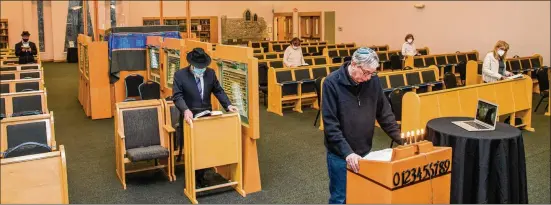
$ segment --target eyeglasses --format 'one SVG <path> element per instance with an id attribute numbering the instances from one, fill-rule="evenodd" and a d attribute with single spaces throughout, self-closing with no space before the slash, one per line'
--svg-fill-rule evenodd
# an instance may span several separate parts
<path id="1" fill-rule="evenodd" d="M 357 70 L 358 68 L 361 72 L 362 70 L 363 75 L 371 75 L 373 77 L 378 75 L 378 72 L 376 71 L 372 72 L 364 70 L 361 66 L 357 66 Z"/>

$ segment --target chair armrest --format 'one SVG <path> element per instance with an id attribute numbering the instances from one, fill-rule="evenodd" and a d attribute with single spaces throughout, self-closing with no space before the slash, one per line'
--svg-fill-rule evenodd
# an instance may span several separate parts
<path id="1" fill-rule="evenodd" d="M 125 138 L 125 136 L 123 132 L 121 132 L 123 131 L 119 129 L 118 131 L 117 129 L 117 132 L 120 138 L 123 139 Z"/>
<path id="2" fill-rule="evenodd" d="M 285 82 L 277 83 L 280 85 L 297 84 L 299 84 L 299 82 L 295 81 L 286 81 Z"/>
<path id="3" fill-rule="evenodd" d="M 300 81 L 303 83 L 311 83 L 316 81 L 312 79 L 311 79 L 305 79 Z"/>
<path id="4" fill-rule="evenodd" d="M 174 133 L 175 131 L 175 129 L 171 126 L 165 124 L 164 126 L 163 124 L 163 127 L 165 130 L 166 131 L 169 133 Z"/>

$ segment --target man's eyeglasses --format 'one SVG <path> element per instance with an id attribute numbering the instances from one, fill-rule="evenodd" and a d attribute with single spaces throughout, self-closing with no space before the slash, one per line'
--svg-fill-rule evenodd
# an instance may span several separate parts
<path id="1" fill-rule="evenodd" d="M 371 75 L 373 77 L 378 75 L 378 72 L 377 71 L 371 72 L 363 69 L 362 67 L 358 66 L 357 69 L 360 69 L 358 70 L 362 71 L 363 75 Z"/>

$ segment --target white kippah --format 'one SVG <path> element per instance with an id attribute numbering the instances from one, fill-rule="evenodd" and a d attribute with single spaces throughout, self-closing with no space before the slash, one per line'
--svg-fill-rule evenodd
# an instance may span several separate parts
<path id="1" fill-rule="evenodd" d="M 352 60 L 357 63 L 369 66 L 371 68 L 377 68 L 379 65 L 379 60 L 378 56 L 376 52 L 370 48 L 366 47 L 361 47 L 355 51 L 352 57 Z"/>

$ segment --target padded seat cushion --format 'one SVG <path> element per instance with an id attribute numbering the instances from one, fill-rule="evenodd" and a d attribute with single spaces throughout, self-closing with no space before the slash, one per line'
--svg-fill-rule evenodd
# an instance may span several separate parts
<path id="1" fill-rule="evenodd" d="M 127 158 L 131 160 L 130 161 L 134 162 L 148 160 L 163 158 L 165 158 L 169 156 L 169 150 L 159 145 L 154 145 L 152 146 L 135 148 L 126 150 Z"/>

